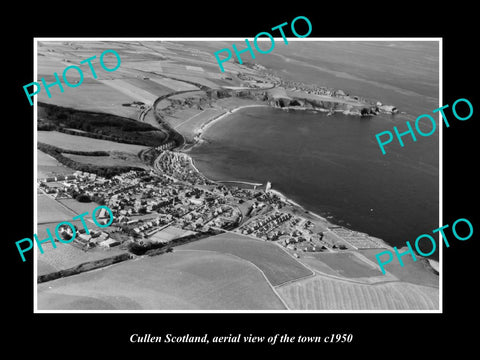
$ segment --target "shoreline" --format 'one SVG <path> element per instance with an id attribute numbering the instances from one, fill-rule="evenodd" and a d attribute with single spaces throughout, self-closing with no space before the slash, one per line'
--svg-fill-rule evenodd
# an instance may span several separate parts
<path id="1" fill-rule="evenodd" d="M 189 157 L 191 165 L 197 173 L 214 183 L 221 183 L 225 182 L 240 183 L 248 181 L 235 179 L 236 180 L 226 180 L 222 182 L 222 180 L 214 180 L 208 177 L 196 167 L 195 163 L 192 157 L 187 153 L 196 146 L 204 141 L 202 138 L 204 131 L 217 122 L 238 111 L 246 108 L 257 107 L 262 107 L 277 108 L 266 104 L 252 104 L 250 105 L 245 105 L 237 107 L 215 118 L 208 120 L 199 127 L 196 139 L 192 145 L 187 149 L 180 149 L 181 152 L 186 154 Z M 313 216 L 329 224 L 337 226 L 342 226 L 340 225 L 334 224 L 324 217 L 305 208 L 279 191 L 272 188 L 268 191 L 272 192 L 286 202 L 307 212 Z M 293 107 L 286 107 L 279 110 L 289 110 L 312 111 L 329 112 L 329 110 L 323 109 L 316 109 Z"/>
<path id="2" fill-rule="evenodd" d="M 177 150 L 186 153 L 206 140 L 202 137 L 207 129 L 219 121 L 238 111 L 246 108 L 261 107 L 266 107 L 274 109 L 278 109 L 284 111 L 297 111 L 319 113 L 323 113 L 329 116 L 335 113 L 340 113 L 346 115 L 364 117 L 359 113 L 350 110 L 334 109 L 328 109 L 317 107 L 293 106 L 278 107 L 267 104 L 252 104 L 248 105 L 244 105 L 236 107 L 219 116 L 211 118 L 207 120 L 199 126 L 193 129 L 195 135 L 192 144 L 184 145 Z M 369 114 L 364 116 L 374 116 Z"/>
<path id="3" fill-rule="evenodd" d="M 262 104 L 253 104 L 249 105 L 243 105 L 229 110 L 225 113 L 213 118 L 207 120 L 198 127 L 193 129 L 195 136 L 192 144 L 187 145 L 187 149 L 185 144 L 178 150 L 185 153 L 191 152 L 189 151 L 205 141 L 202 137 L 205 131 L 214 124 L 221 120 L 238 111 L 246 108 L 257 107 L 271 107 L 270 105 Z"/>
<path id="4" fill-rule="evenodd" d="M 325 222 L 327 226 L 337 226 L 351 231 L 355 231 L 360 233 L 365 234 L 370 237 L 374 238 L 387 248 L 393 251 L 393 247 L 387 243 L 382 239 L 371 235 L 367 233 L 361 232 L 343 225 L 333 223 L 333 222 L 326 218 L 312 211 L 305 208 L 305 207 L 294 201 L 287 196 L 281 192 L 272 188 L 269 191 L 280 197 L 283 200 L 291 205 L 300 209 L 306 213 L 313 216 L 320 220 Z"/>
<path id="5" fill-rule="evenodd" d="M 249 105 L 243 105 L 232 109 L 227 111 L 226 113 L 219 116 L 206 122 L 199 127 L 201 128 L 195 129 L 199 137 L 201 137 L 201 136 L 205 130 L 207 130 L 210 126 L 228 116 L 238 111 L 246 108 L 257 107 L 271 107 L 270 105 L 264 104 L 253 104 Z"/>
<path id="6" fill-rule="evenodd" d="M 203 123 L 199 128 L 195 130 L 199 134 L 195 136 L 194 143 L 186 149 L 180 149 L 178 150 L 188 156 L 191 165 L 196 172 L 207 179 L 209 181 L 214 183 L 228 186 L 228 184 L 224 184 L 224 182 L 238 183 L 244 183 L 249 181 L 234 179 L 236 180 L 225 180 L 223 183 L 222 180 L 214 180 L 208 177 L 196 167 L 194 160 L 188 153 L 192 149 L 205 141 L 202 137 L 206 129 L 221 120 L 236 112 L 245 108 L 258 107 L 264 107 L 277 108 L 266 104 L 253 104 L 247 105 L 240 106 L 226 112 L 226 113 L 212 119 L 210 119 Z M 345 225 L 336 224 L 324 217 L 312 211 L 307 209 L 303 206 L 287 196 L 278 190 L 271 188 L 269 191 L 273 193 L 290 205 L 326 223 L 327 226 L 337 226 L 352 231 L 358 231 L 344 226 Z M 309 111 L 316 111 L 325 112 L 330 114 L 330 111 L 325 109 L 316 109 L 293 107 L 287 107 L 278 109 L 286 111 L 292 110 Z M 376 238 L 383 245 L 387 248 L 392 249 L 392 246 L 385 242 L 384 240 L 366 233 L 367 236 Z M 335 110 L 335 112 L 344 112 L 341 110 Z"/>
<path id="7" fill-rule="evenodd" d="M 325 226 L 329 227 L 333 226 L 364 234 L 369 237 L 373 238 L 378 242 L 385 248 L 393 251 L 393 247 L 384 240 L 376 236 L 347 227 L 343 225 L 337 224 L 324 217 L 317 213 L 306 208 L 289 197 L 280 191 L 273 188 L 270 188 L 268 191 L 279 197 L 281 200 L 300 211 L 312 216 L 325 223 Z M 209 180 L 211 182 L 220 185 L 224 185 L 228 187 L 231 184 L 224 184 L 227 183 L 253 183 L 253 181 L 237 180 L 214 180 L 208 177 L 196 167 L 193 159 L 190 155 L 186 154 L 190 158 L 190 163 L 194 170 L 202 176 Z M 264 185 L 263 183 L 260 185 Z"/>

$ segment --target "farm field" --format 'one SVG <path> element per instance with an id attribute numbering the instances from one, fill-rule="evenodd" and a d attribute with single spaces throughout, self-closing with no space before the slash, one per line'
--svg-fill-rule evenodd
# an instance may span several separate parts
<path id="1" fill-rule="evenodd" d="M 58 175 L 64 175 L 71 174 L 75 171 L 65 166 L 49 155 L 44 153 L 37 149 L 36 154 L 37 152 L 37 178 L 42 179 Z"/>
<path id="2" fill-rule="evenodd" d="M 275 288 L 290 309 L 309 310 L 439 310 L 439 292 L 437 288 L 424 286 L 403 282 L 393 282 L 371 285 L 339 280 L 320 275 L 306 279 Z"/>
<path id="3" fill-rule="evenodd" d="M 177 110 L 174 114 L 170 115 L 164 115 L 164 118 L 167 123 L 174 128 L 175 128 L 188 119 L 202 113 L 203 110 L 192 108 L 184 108 L 186 109 L 181 109 Z"/>
<path id="4" fill-rule="evenodd" d="M 167 123 L 173 128 L 175 129 L 187 120 L 196 116 L 202 113 L 204 111 L 199 109 L 193 108 L 186 108 L 184 109 L 180 109 L 176 110 L 173 114 L 165 115 L 163 115 L 163 120 Z M 183 132 L 182 135 L 184 135 Z"/>
<path id="5" fill-rule="evenodd" d="M 152 81 L 171 90 L 170 92 L 179 91 L 186 91 L 193 90 L 191 91 L 200 90 L 196 86 L 188 83 L 171 79 L 167 78 L 159 77 L 152 77 L 151 80 Z"/>
<path id="6" fill-rule="evenodd" d="M 195 74 L 186 74 L 186 70 L 180 70 L 182 69 L 175 70 L 172 68 L 170 68 L 171 76 L 181 80 L 185 80 L 200 84 L 206 86 L 210 88 L 216 89 L 220 88 L 220 86 L 206 78 L 205 77 L 195 76 Z"/>
<path id="7" fill-rule="evenodd" d="M 39 224 L 43 223 L 58 222 L 64 221 L 72 218 L 72 216 L 78 215 L 67 209 L 60 204 L 49 196 L 45 194 L 37 194 L 37 221 Z"/>
<path id="8" fill-rule="evenodd" d="M 123 262 L 109 267 L 43 283 L 38 285 L 38 309 L 96 310 L 113 309 L 178 310 L 285 309 L 283 304 L 256 268 L 242 260 L 228 255 L 197 251 L 175 251 L 175 252 Z"/>
<path id="9" fill-rule="evenodd" d="M 58 202 L 64 205 L 68 208 L 70 209 L 77 214 L 81 214 L 85 212 L 89 212 L 89 214 L 85 217 L 86 221 L 87 219 L 91 219 L 91 214 L 93 210 L 94 209 L 99 206 L 97 203 L 93 202 L 80 202 L 72 198 L 68 198 L 70 199 L 62 199 L 58 200 Z"/>
<path id="10" fill-rule="evenodd" d="M 150 109 L 150 110 L 146 112 L 146 114 L 143 119 L 144 122 L 157 128 L 161 128 L 154 115 L 153 109 Z"/>
<path id="11" fill-rule="evenodd" d="M 397 256 L 393 256 L 393 260 L 389 264 L 385 265 L 386 272 L 392 274 L 400 280 L 415 284 L 435 287 L 439 287 L 439 276 L 434 273 L 427 259 L 417 256 L 417 260 L 415 263 L 411 256 L 404 256 L 402 259 L 404 266 L 400 266 Z M 378 263 L 375 255 L 381 252 L 379 249 L 365 249 L 358 251 L 372 261 Z M 408 249 L 405 247 L 398 250 L 401 253 Z"/>
<path id="12" fill-rule="evenodd" d="M 51 88 L 52 97 L 50 99 L 43 91 L 38 94 L 38 101 L 50 104 L 81 110 L 91 111 L 112 114 L 136 120 L 138 118 L 139 110 L 133 107 L 125 107 L 121 105 L 124 103 L 129 103 L 136 100 L 136 99 L 101 83 L 96 80 L 94 84 L 85 83 L 85 79 L 83 84 L 76 88 L 70 88 L 66 87 L 64 93 L 61 93 L 57 86 Z"/>
<path id="13" fill-rule="evenodd" d="M 225 113 L 225 111 L 220 109 L 212 108 L 207 108 L 201 112 L 181 122 L 174 127 L 176 130 L 186 137 L 191 140 L 195 137 L 196 133 L 201 127 L 203 124 L 208 122 L 213 119 Z"/>
<path id="14" fill-rule="evenodd" d="M 157 97 L 168 94 L 172 92 L 171 88 L 162 85 L 156 81 L 149 74 L 148 79 L 138 78 L 138 77 L 122 79 L 127 82 L 134 87 L 140 88 L 156 96 Z"/>
<path id="15" fill-rule="evenodd" d="M 99 80 L 104 84 L 111 87 L 116 90 L 125 94 L 135 100 L 144 102 L 148 105 L 152 105 L 155 100 L 157 99 L 157 95 L 146 90 L 142 88 L 131 84 L 124 79 L 113 79 L 111 80 Z"/>
<path id="16" fill-rule="evenodd" d="M 152 72 L 158 73 L 162 73 L 162 67 L 161 65 L 162 61 L 160 60 L 151 61 L 149 60 L 139 60 L 137 57 L 137 61 L 122 62 L 122 67 L 124 67 L 141 72 L 149 73 Z M 149 77 L 152 74 L 148 74 Z"/>
<path id="17" fill-rule="evenodd" d="M 182 75 L 181 79 L 189 80 L 190 78 L 194 75 L 199 73 L 195 71 L 190 71 L 186 68 L 185 64 L 176 62 L 163 62 L 162 65 L 162 74 L 176 78 L 180 78 L 179 76 Z M 190 80 L 191 81 L 196 81 L 194 80 Z"/>
<path id="18" fill-rule="evenodd" d="M 95 80 L 95 84 L 90 84 L 85 82 L 76 88 L 65 88 L 62 94 L 57 86 L 51 88 L 52 97 L 49 99 L 45 92 L 40 92 L 38 96 L 38 100 L 46 103 L 75 109 L 113 114 L 119 116 L 130 118 L 136 120 L 138 117 L 139 110 L 133 107 L 125 107 L 121 104 L 128 103 L 137 100 L 133 97 L 125 94 Z"/>
<path id="19" fill-rule="evenodd" d="M 205 91 L 197 90 L 192 90 L 194 91 L 189 91 L 185 93 L 175 94 L 169 97 L 168 99 L 175 100 L 197 99 L 199 99 L 203 97 L 206 97 L 206 93 Z"/>
<path id="20" fill-rule="evenodd" d="M 109 155 L 111 156 L 89 156 L 70 154 L 64 153 L 63 155 L 77 162 L 85 164 L 90 164 L 107 167 L 124 166 L 140 167 L 141 168 L 148 169 L 148 166 L 141 162 L 141 160 L 136 156 L 132 154 L 126 153 L 115 152 Z"/>
<path id="21" fill-rule="evenodd" d="M 142 42 L 138 44 L 140 49 L 141 47 L 143 50 L 148 49 L 152 50 L 155 52 L 167 55 L 174 54 L 174 52 L 170 49 L 168 45 L 169 43 L 165 41 L 142 41 Z M 130 44 L 130 41 L 126 43 Z"/>
<path id="22" fill-rule="evenodd" d="M 98 248 L 87 251 L 85 251 L 70 244 L 67 244 L 56 241 L 56 248 L 49 242 L 42 243 L 42 247 L 44 251 L 43 255 L 37 246 L 35 246 L 37 259 L 37 276 L 47 274 L 53 272 L 70 268 L 86 262 L 98 260 L 127 252 L 117 247 L 105 249 Z M 38 235 L 39 239 L 44 239 L 47 237 L 45 228 L 49 228 L 53 236 L 56 223 L 49 225 L 43 225 L 39 226 Z M 76 224 L 78 228 L 81 228 L 81 224 Z M 90 224 L 88 224 L 90 230 Z M 45 234 L 44 236 L 40 234 Z"/>
<path id="23" fill-rule="evenodd" d="M 150 237 L 149 239 L 154 242 L 157 242 L 164 243 L 177 238 L 194 234 L 196 233 L 194 231 L 186 230 L 172 226 L 170 226 L 158 232 L 157 232 Z"/>
<path id="24" fill-rule="evenodd" d="M 325 265 L 326 265 L 338 274 L 338 275 L 350 278 L 372 277 L 377 276 L 382 276 L 381 271 L 373 268 L 359 259 L 354 255 L 350 253 L 310 253 L 312 254 L 304 255 L 301 257 L 300 261 L 321 272 Z"/>
<path id="25" fill-rule="evenodd" d="M 256 240 L 240 235 L 229 233 L 224 233 L 177 247 L 175 248 L 182 249 L 207 250 L 227 254 L 231 254 L 248 261 L 252 263 L 262 270 L 267 278 L 273 286 L 277 286 L 283 283 L 312 275 L 312 272 L 286 253 L 276 245 L 271 243 Z"/>
<path id="26" fill-rule="evenodd" d="M 222 108 L 226 110 L 232 110 L 238 107 L 250 105 L 268 106 L 263 103 L 255 100 L 238 98 L 239 97 L 226 97 L 228 98 L 224 98 L 216 100 L 215 105 L 217 107 Z"/>
<path id="27" fill-rule="evenodd" d="M 39 55 L 38 57 L 37 78 L 36 82 L 41 83 L 41 78 L 44 78 L 47 83 L 54 79 L 54 73 L 57 72 L 61 77 L 61 72 L 69 64 L 63 60 L 65 59 L 62 54 L 56 53 L 46 53 L 44 56 L 40 46 L 38 50 Z"/>
<path id="28" fill-rule="evenodd" d="M 94 151 L 116 151 L 125 152 L 136 155 L 143 149 L 147 148 L 147 146 L 118 143 L 106 140 L 90 138 L 81 136 L 77 136 L 54 131 L 38 131 L 37 136 L 38 142 L 42 142 L 48 144 L 67 150 Z"/>

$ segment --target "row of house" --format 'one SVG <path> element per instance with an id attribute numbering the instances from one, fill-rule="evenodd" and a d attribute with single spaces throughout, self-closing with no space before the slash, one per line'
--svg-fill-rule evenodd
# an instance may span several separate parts
<path id="1" fill-rule="evenodd" d="M 159 146 L 155 147 L 155 149 L 160 151 L 165 150 L 169 150 L 173 149 L 176 145 L 177 144 L 173 141 L 170 141 L 166 143 Z"/>
<path id="2" fill-rule="evenodd" d="M 243 234 L 251 234 L 257 232 L 268 232 L 272 228 L 282 223 L 287 221 L 293 217 L 293 215 L 286 213 L 279 212 L 274 214 L 270 215 L 263 219 L 257 219 L 252 221 L 240 229 Z"/>

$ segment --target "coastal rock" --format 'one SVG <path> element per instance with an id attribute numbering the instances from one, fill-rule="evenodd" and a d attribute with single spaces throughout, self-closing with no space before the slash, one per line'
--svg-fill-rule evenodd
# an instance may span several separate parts
<path id="1" fill-rule="evenodd" d="M 398 112 L 398 110 L 395 106 L 391 105 L 383 105 L 378 107 L 380 111 L 381 112 L 387 114 L 393 114 Z"/>
<path id="2" fill-rule="evenodd" d="M 291 99 L 283 98 L 276 98 L 273 102 L 273 103 L 275 107 L 279 107 L 281 108 L 290 106 Z"/>

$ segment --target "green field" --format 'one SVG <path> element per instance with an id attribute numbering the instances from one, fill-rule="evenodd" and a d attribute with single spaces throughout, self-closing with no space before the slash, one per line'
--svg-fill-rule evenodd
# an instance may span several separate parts
<path id="1" fill-rule="evenodd" d="M 191 90 L 193 91 L 198 90 L 198 87 L 188 83 L 171 79 L 167 78 L 159 77 L 152 77 L 151 80 L 156 83 L 160 85 L 170 89 L 169 93 L 170 92 L 179 91 L 187 91 Z"/>
<path id="2" fill-rule="evenodd" d="M 143 89 L 148 92 L 155 95 L 157 97 L 168 94 L 174 92 L 169 88 L 162 85 L 153 79 L 152 77 L 148 76 L 148 79 L 140 78 L 137 77 L 124 79 L 126 82 L 135 87 Z"/>
<path id="3" fill-rule="evenodd" d="M 206 250 L 235 255 L 254 264 L 262 271 L 273 286 L 312 275 L 312 272 L 286 253 L 276 245 L 271 243 L 257 240 L 240 235 L 228 233 L 218 235 L 177 247 L 180 249 L 187 249 Z"/>
<path id="4" fill-rule="evenodd" d="M 46 242 L 41 245 L 44 252 L 42 255 L 37 245 L 34 249 L 37 253 L 37 276 L 48 274 L 53 272 L 70 268 L 86 262 L 98 260 L 127 252 L 117 247 L 105 249 L 98 248 L 86 251 L 72 245 L 55 241 L 56 249 L 50 242 Z M 37 233 L 39 240 L 47 239 L 47 233 L 47 227 L 55 238 L 54 230 L 57 223 L 38 225 Z M 70 221 L 80 229 L 82 228 L 81 221 Z M 98 230 L 99 228 L 88 222 L 87 224 L 88 228 Z"/>
<path id="5" fill-rule="evenodd" d="M 106 113 L 129 118 L 135 120 L 138 118 L 139 110 L 133 107 L 126 107 L 121 105 L 124 103 L 129 103 L 136 100 L 136 99 L 121 92 L 96 80 L 93 84 L 86 83 L 86 79 L 78 88 L 69 88 L 65 86 L 64 93 L 62 93 L 57 86 L 51 88 L 52 97 L 50 99 L 43 90 L 38 95 L 38 101 L 79 110 L 83 110 Z"/>
<path id="6" fill-rule="evenodd" d="M 427 259 L 417 256 L 417 261 L 414 262 L 411 256 L 404 256 L 402 259 L 404 266 L 402 267 L 398 261 L 397 257 L 393 254 L 393 261 L 384 266 L 387 272 L 388 273 L 392 274 L 400 280 L 416 284 L 437 287 L 439 286 L 439 276 L 435 274 L 428 262 Z M 366 249 L 358 251 L 372 261 L 378 263 L 375 255 L 383 251 L 380 249 Z M 398 251 L 402 253 L 407 249 L 406 246 Z M 386 255 L 380 258 L 385 260 Z"/>
<path id="7" fill-rule="evenodd" d="M 75 171 L 63 165 L 54 158 L 47 154 L 46 154 L 39 150 L 37 150 L 37 178 L 42 179 L 53 176 L 71 174 Z"/>
<path id="8" fill-rule="evenodd" d="M 156 100 L 158 96 L 151 92 L 130 83 L 124 79 L 110 79 L 108 80 L 99 80 L 104 84 L 116 90 L 137 101 L 140 101 L 146 104 L 151 105 Z"/>
<path id="9" fill-rule="evenodd" d="M 178 126 L 190 118 L 202 113 L 202 110 L 201 110 L 194 108 L 186 108 L 184 109 L 180 109 L 176 110 L 174 114 L 170 115 L 164 115 L 164 119 L 169 125 L 175 129 Z M 169 100 L 162 100 L 165 104 Z M 158 110 L 158 105 L 157 108 Z"/>
<path id="10" fill-rule="evenodd" d="M 175 65 L 177 66 L 164 66 L 165 72 L 168 75 L 180 80 L 184 80 L 196 83 L 214 89 L 220 88 L 220 86 L 215 83 L 204 77 L 198 76 L 193 76 L 186 73 L 185 66 L 181 66 Z M 192 74 L 195 75 L 197 74 Z"/>
<path id="11" fill-rule="evenodd" d="M 228 110 L 232 110 L 238 107 L 250 105 L 255 105 L 266 106 L 265 104 L 256 100 L 239 98 L 240 97 L 227 97 L 225 98 L 219 99 L 215 102 L 215 106 L 218 107 Z"/>
<path id="12" fill-rule="evenodd" d="M 97 203 L 93 202 L 80 202 L 74 199 L 70 198 L 71 199 L 61 199 L 57 201 L 64 205 L 75 213 L 80 214 L 85 212 L 89 212 L 89 215 L 84 218 L 86 219 L 91 218 L 91 214 L 94 209 L 99 206 Z"/>
<path id="13" fill-rule="evenodd" d="M 372 285 L 340 280 L 325 276 L 317 275 L 317 276 L 278 287 L 277 291 L 290 309 L 307 310 L 439 310 L 439 292 L 438 288 L 424 286 L 403 282 L 391 282 Z"/>
<path id="14" fill-rule="evenodd" d="M 119 143 L 111 141 L 104 140 L 72 135 L 67 134 L 55 131 L 38 131 L 37 136 L 38 142 L 42 142 L 48 144 L 64 149 L 69 150 L 92 151 L 117 151 L 130 153 L 136 155 L 143 149 L 148 148 L 145 146 Z"/>
<path id="15" fill-rule="evenodd" d="M 212 119 L 221 115 L 226 112 L 220 109 L 212 108 L 208 108 L 203 111 L 181 122 L 175 126 L 175 130 L 176 130 L 186 137 L 191 140 L 193 139 L 195 135 L 197 130 L 205 123 L 206 123 Z"/>
<path id="16" fill-rule="evenodd" d="M 37 220 L 39 224 L 42 223 L 59 222 L 71 219 L 72 217 L 78 215 L 64 207 L 55 200 L 49 196 L 44 194 L 39 194 L 37 197 Z"/>
<path id="17" fill-rule="evenodd" d="M 302 255 L 300 262 L 304 263 L 314 269 L 321 272 L 325 272 L 328 274 L 332 274 L 332 270 L 335 275 L 343 276 L 351 278 L 371 277 L 382 276 L 382 273 L 377 269 L 376 269 L 362 261 L 354 255 L 350 253 L 311 253 L 309 254 Z M 330 270 L 326 270 L 325 266 L 327 266 Z"/>
<path id="18" fill-rule="evenodd" d="M 114 153 L 109 156 L 88 156 L 71 154 L 63 153 L 64 156 L 82 164 L 89 164 L 107 167 L 124 166 L 138 167 L 148 169 L 148 166 L 143 163 L 138 157 L 130 153 Z"/>
<path id="19" fill-rule="evenodd" d="M 100 270 L 96 270 L 65 278 L 38 284 L 38 309 L 67 310 L 101 310 L 105 309 L 132 310 L 138 309 L 151 310 L 192 310 L 285 309 L 283 304 L 256 268 L 244 261 L 225 254 L 197 251 L 176 251 L 172 253 L 119 263 Z"/>
<path id="20" fill-rule="evenodd" d="M 183 230 L 183 229 L 172 226 L 168 226 L 168 227 L 162 230 L 157 232 L 150 237 L 150 241 L 156 242 L 160 242 L 165 243 L 170 241 L 171 240 L 190 235 L 195 234 L 195 232 L 188 230 Z"/>
<path id="21" fill-rule="evenodd" d="M 130 69 L 139 72 L 143 73 L 148 72 L 162 73 L 162 70 L 161 61 L 157 60 L 153 61 L 143 59 L 143 56 L 141 60 L 137 57 L 138 58 L 134 60 L 136 61 L 127 62 L 122 61 L 122 67 Z M 153 76 L 152 74 L 148 74 L 148 77 L 152 78 Z"/>

